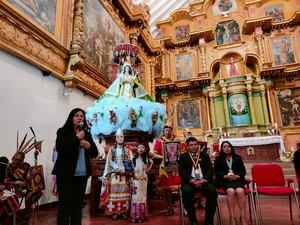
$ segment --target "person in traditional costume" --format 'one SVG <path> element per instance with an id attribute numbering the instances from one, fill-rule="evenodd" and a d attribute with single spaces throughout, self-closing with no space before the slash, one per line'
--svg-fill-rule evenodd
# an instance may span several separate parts
<path id="1" fill-rule="evenodd" d="M 190 137 L 192 137 L 192 133 L 189 128 L 185 128 L 183 134 L 184 140 L 181 144 L 181 153 L 183 153 L 187 151 L 187 147 L 186 140 Z"/>
<path id="2" fill-rule="evenodd" d="M 125 145 L 124 135 L 123 130 L 119 128 L 115 135 L 116 142 L 109 150 L 107 155 L 103 178 L 107 178 L 107 181 L 102 181 L 102 183 L 107 185 L 102 191 L 101 189 L 100 205 L 105 205 L 105 214 L 112 217 L 113 221 L 119 218 L 127 219 L 129 214 L 130 202 L 131 198 L 130 191 L 130 185 L 131 179 L 128 173 L 125 169 L 124 161 L 131 161 L 132 157 L 132 153 L 129 146 Z M 104 197 L 103 195 L 108 195 Z"/>
<path id="3" fill-rule="evenodd" d="M 19 147 L 18 134 L 17 135 L 17 152 L 13 155 L 11 163 L 9 163 L 7 172 L 6 177 L 4 182 L 7 189 L 14 189 L 17 196 L 25 197 L 25 208 L 19 212 L 19 221 L 23 224 L 28 224 L 29 218 L 30 218 L 31 206 L 40 199 L 43 194 L 41 190 L 33 190 L 31 184 L 32 178 L 30 172 L 30 163 L 24 162 L 25 158 L 25 155 L 33 149 L 41 151 L 41 141 L 36 141 L 34 130 L 30 127 L 31 130 L 34 136 L 27 141 L 26 142 L 27 134 L 24 137 Z"/>
<path id="4" fill-rule="evenodd" d="M 180 139 L 174 135 L 173 134 L 173 129 L 172 125 L 169 124 L 171 123 L 168 123 L 164 125 L 163 132 L 161 139 L 157 139 L 155 144 L 154 147 L 154 158 L 160 159 L 163 160 L 163 144 L 164 142 L 173 141 L 180 141 Z M 173 203 L 172 199 L 173 201 L 172 191 L 173 193 L 172 187 L 165 187 L 163 188 L 164 200 L 164 204 L 166 212 L 165 213 L 166 217 L 174 214 Z M 163 162 L 160 167 L 159 173 L 160 177 L 162 175 L 167 176 L 168 174 L 164 171 L 163 166 Z"/>
<path id="5" fill-rule="evenodd" d="M 132 187 L 131 213 L 131 218 L 133 222 L 139 222 L 147 219 L 148 215 L 147 192 L 147 188 L 148 178 L 147 174 L 149 173 L 151 169 L 153 164 L 153 160 L 152 159 L 147 157 L 146 153 L 146 149 L 144 145 L 142 144 L 138 144 L 136 153 L 132 160 L 133 165 L 134 169 L 134 177 Z"/>
<path id="6" fill-rule="evenodd" d="M 58 200 L 57 225 L 82 225 L 82 205 L 84 198 L 88 179 L 91 174 L 90 160 L 98 155 L 98 150 L 89 131 L 86 130 L 87 124 L 85 117 L 85 112 L 79 108 L 74 108 L 70 113 L 64 125 L 57 130 L 56 145 L 56 149 L 58 153 L 58 156 L 51 175 L 56 175 L 57 188 L 58 194 Z"/>

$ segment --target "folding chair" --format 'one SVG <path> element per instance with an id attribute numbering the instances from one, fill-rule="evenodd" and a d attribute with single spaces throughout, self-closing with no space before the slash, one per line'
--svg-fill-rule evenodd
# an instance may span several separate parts
<path id="1" fill-rule="evenodd" d="M 250 220 L 252 220 L 252 209 L 253 211 L 253 212 L 255 220 L 255 224 L 258 225 L 258 219 L 257 217 L 255 205 L 253 193 L 251 189 L 250 188 L 250 184 L 251 182 L 248 178 L 247 181 L 247 186 L 244 191 L 245 196 L 249 197 L 248 198 L 248 202 L 249 210 Z M 227 195 L 226 191 L 224 189 L 220 188 L 218 188 L 218 195 Z M 218 206 L 220 209 L 219 197 L 218 199 Z"/>
<path id="2" fill-rule="evenodd" d="M 253 187 L 256 205 L 257 213 L 259 217 L 260 224 L 263 224 L 262 216 L 261 212 L 259 199 L 259 195 L 263 195 L 282 196 L 289 195 L 290 219 L 293 220 L 292 213 L 291 195 L 294 195 L 299 218 L 300 216 L 299 204 L 296 191 L 293 183 L 293 179 L 289 178 L 287 180 L 288 185 L 286 187 L 286 184 L 282 168 L 277 164 L 256 164 L 258 165 L 253 165 L 252 169 Z"/>

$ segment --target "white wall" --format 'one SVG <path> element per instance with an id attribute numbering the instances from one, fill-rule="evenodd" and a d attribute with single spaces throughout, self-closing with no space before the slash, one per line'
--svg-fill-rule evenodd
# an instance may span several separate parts
<path id="1" fill-rule="evenodd" d="M 10 161 L 16 150 L 16 138 L 17 130 L 19 130 L 19 143 L 28 131 L 28 137 L 33 137 L 29 128 L 31 125 L 36 133 L 37 140 L 44 140 L 42 144 L 42 152 L 39 156 L 38 163 L 43 165 L 46 184 L 46 189 L 40 203 L 41 204 L 50 203 L 58 199 L 52 195 L 52 189 L 53 185 L 51 172 L 53 167 L 52 156 L 52 151 L 55 141 L 57 129 L 63 125 L 66 120 L 69 113 L 74 107 L 86 108 L 93 105 L 95 99 L 90 96 L 84 96 L 83 92 L 77 89 L 73 90 L 68 96 L 63 96 L 63 91 L 64 87 L 62 82 L 53 76 L 43 77 L 41 71 L 33 66 L 1 50 L 0 51 L 0 149 L 0 156 L 6 156 Z M 25 161 L 33 165 L 34 161 L 33 151 L 26 155 Z M 87 191 L 90 190 L 88 185 Z"/>

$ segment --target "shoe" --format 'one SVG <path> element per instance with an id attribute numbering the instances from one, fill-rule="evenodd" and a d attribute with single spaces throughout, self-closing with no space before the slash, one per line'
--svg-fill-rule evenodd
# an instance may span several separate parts
<path id="1" fill-rule="evenodd" d="M 118 215 L 115 213 L 113 213 L 111 217 L 112 217 L 112 220 L 117 220 L 118 219 Z"/>
<path id="2" fill-rule="evenodd" d="M 193 221 L 192 223 L 191 221 L 191 225 L 198 225 L 197 221 Z"/>
<path id="3" fill-rule="evenodd" d="M 166 213 L 165 212 L 165 216 L 170 216 L 174 214 L 174 210 L 172 209 L 168 209 Z"/>

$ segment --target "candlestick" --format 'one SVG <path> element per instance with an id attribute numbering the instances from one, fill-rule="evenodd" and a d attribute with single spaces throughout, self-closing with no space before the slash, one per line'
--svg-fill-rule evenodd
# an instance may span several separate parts
<path id="1" fill-rule="evenodd" d="M 222 133 L 222 127 L 219 127 L 219 132 Z"/>
<path id="2" fill-rule="evenodd" d="M 276 131 L 278 128 L 278 124 L 276 123 L 274 125 Z"/>

